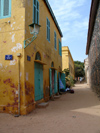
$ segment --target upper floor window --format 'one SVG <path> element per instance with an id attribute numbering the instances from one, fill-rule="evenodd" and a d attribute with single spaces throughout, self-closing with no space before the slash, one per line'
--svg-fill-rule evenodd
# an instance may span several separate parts
<path id="1" fill-rule="evenodd" d="M 48 18 L 47 19 L 47 39 L 50 43 L 50 22 Z"/>
<path id="2" fill-rule="evenodd" d="M 11 0 L 0 0 L 0 19 L 5 18 L 11 17 Z"/>
<path id="3" fill-rule="evenodd" d="M 52 62 L 51 65 L 51 67 L 54 67 L 54 62 Z"/>
<path id="4" fill-rule="evenodd" d="M 54 30 L 54 48 L 57 49 L 57 43 L 56 36 L 56 32 Z"/>
<path id="5" fill-rule="evenodd" d="M 62 47 L 60 39 L 59 42 L 59 55 L 62 56 Z"/>
<path id="6" fill-rule="evenodd" d="M 33 23 L 39 24 L 39 4 L 38 0 L 33 0 Z"/>

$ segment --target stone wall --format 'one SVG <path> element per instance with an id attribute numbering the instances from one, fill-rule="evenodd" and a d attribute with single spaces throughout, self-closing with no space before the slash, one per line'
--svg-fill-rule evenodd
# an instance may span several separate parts
<path id="1" fill-rule="evenodd" d="M 94 29 L 91 41 L 89 53 L 89 62 L 90 78 L 90 82 L 91 88 L 99 94 L 100 94 L 100 3 L 99 1 L 99 6 L 98 8 L 95 22 Z"/>

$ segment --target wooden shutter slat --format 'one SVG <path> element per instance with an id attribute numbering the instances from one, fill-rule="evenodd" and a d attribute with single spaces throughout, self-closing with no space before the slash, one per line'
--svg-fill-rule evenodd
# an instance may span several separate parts
<path id="1" fill-rule="evenodd" d="M 0 1 L 0 18 L 1 16 L 1 0 Z"/>
<path id="2" fill-rule="evenodd" d="M 3 12 L 3 16 L 8 16 L 9 14 L 9 0 L 4 0 L 4 5 Z"/>
<path id="3" fill-rule="evenodd" d="M 49 42 L 50 40 L 50 20 L 49 22 Z"/>
<path id="4" fill-rule="evenodd" d="M 38 0 L 33 0 L 33 23 L 39 24 L 39 4 Z"/>

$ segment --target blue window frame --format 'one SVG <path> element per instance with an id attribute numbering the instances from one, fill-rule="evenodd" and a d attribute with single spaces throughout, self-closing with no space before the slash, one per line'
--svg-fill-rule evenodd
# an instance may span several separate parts
<path id="1" fill-rule="evenodd" d="M 48 18 L 47 19 L 47 39 L 50 43 L 50 22 Z"/>
<path id="2" fill-rule="evenodd" d="M 59 42 L 59 55 L 62 56 L 62 45 L 60 39 Z"/>
<path id="3" fill-rule="evenodd" d="M 56 37 L 57 39 L 56 33 L 54 30 L 54 48 L 57 49 L 57 40 Z"/>
<path id="4" fill-rule="evenodd" d="M 11 0 L 0 0 L 0 19 L 11 17 Z"/>
<path id="5" fill-rule="evenodd" d="M 39 4 L 38 0 L 33 0 L 33 23 L 39 24 Z"/>

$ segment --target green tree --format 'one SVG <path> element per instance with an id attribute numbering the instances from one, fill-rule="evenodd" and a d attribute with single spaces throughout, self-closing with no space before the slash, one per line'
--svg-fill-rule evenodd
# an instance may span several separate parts
<path id="1" fill-rule="evenodd" d="M 66 77 L 69 75 L 69 68 L 66 69 L 65 68 L 63 72 L 65 73 Z"/>
<path id="2" fill-rule="evenodd" d="M 85 74 L 84 69 L 84 63 L 79 61 L 74 61 L 75 69 L 75 77 L 84 77 Z"/>
<path id="3" fill-rule="evenodd" d="M 63 73 L 64 72 L 66 76 L 66 85 L 72 87 L 70 86 L 74 86 L 74 81 L 72 76 L 70 75 L 69 68 L 65 69 L 64 69 Z"/>

